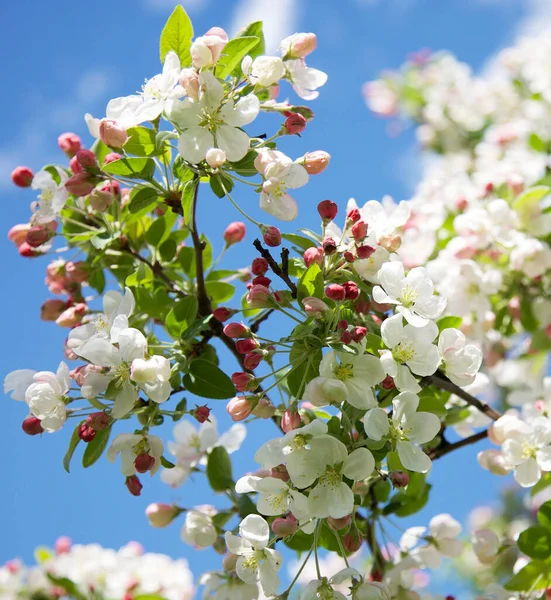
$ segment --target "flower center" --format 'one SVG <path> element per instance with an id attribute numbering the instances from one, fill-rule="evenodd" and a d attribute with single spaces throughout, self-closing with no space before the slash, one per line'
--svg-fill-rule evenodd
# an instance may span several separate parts
<path id="1" fill-rule="evenodd" d="M 49 202 L 53 199 L 54 193 L 53 189 L 49 188 L 41 190 L 41 199 L 45 202 Z"/>
<path id="2" fill-rule="evenodd" d="M 408 284 L 403 288 L 400 299 L 404 307 L 408 308 L 412 307 L 418 297 L 418 292 L 414 289 Z"/>
<path id="3" fill-rule="evenodd" d="M 467 286 L 466 291 L 468 295 L 473 296 L 477 295 L 480 293 L 480 289 L 478 285 L 478 284 L 474 283 L 471 283 Z"/>
<path id="4" fill-rule="evenodd" d="M 305 435 L 297 434 L 292 440 L 289 445 L 291 451 L 302 449 L 307 449 L 308 445 L 309 438 Z"/>
<path id="5" fill-rule="evenodd" d="M 284 196 L 287 190 L 287 189 L 283 181 L 282 181 L 276 177 L 271 177 L 263 183 L 262 189 L 265 193 L 269 194 L 275 198 L 278 199 Z"/>
<path id="6" fill-rule="evenodd" d="M 334 370 L 334 374 L 335 378 L 343 382 L 353 377 L 353 369 L 352 365 L 348 364 L 341 364 Z"/>
<path id="7" fill-rule="evenodd" d="M 122 362 L 122 363 L 112 369 L 111 373 L 113 376 L 113 381 L 116 387 L 121 387 L 129 379 L 131 372 L 131 365 L 126 362 Z"/>
<path id="8" fill-rule="evenodd" d="M 255 573 L 259 570 L 260 563 L 265 557 L 265 553 L 259 550 L 255 550 L 248 555 L 243 562 L 243 567 L 246 569 L 250 569 Z"/>
<path id="9" fill-rule="evenodd" d="M 338 486 L 342 482 L 341 467 L 340 463 L 338 466 L 332 465 L 328 465 L 324 473 L 320 476 L 319 481 L 320 484 L 329 486 L 334 487 Z"/>
<path id="10" fill-rule="evenodd" d="M 95 326 L 98 331 L 109 331 L 110 327 L 109 328 L 109 323 L 105 315 L 101 314 L 96 317 L 95 324 L 94 322 Z"/>
<path id="11" fill-rule="evenodd" d="M 390 425 L 388 436 L 392 442 L 401 441 L 408 441 L 408 435 L 411 431 L 411 428 L 407 428 L 402 425 L 392 421 Z"/>
<path id="12" fill-rule="evenodd" d="M 416 353 L 412 342 L 402 341 L 392 350 L 392 355 L 395 361 L 399 363 L 406 363 L 410 360 L 413 359 Z"/>
<path id="13" fill-rule="evenodd" d="M 535 458 L 536 456 L 537 448 L 529 443 L 525 441 L 522 445 L 522 457 L 525 459 L 531 458 Z"/>

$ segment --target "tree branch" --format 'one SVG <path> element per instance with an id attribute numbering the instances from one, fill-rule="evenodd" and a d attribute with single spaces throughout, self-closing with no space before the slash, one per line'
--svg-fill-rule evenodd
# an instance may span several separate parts
<path id="1" fill-rule="evenodd" d="M 201 240 L 197 230 L 196 217 L 196 209 L 199 186 L 198 182 L 195 186 L 194 195 L 192 202 L 191 219 L 191 235 L 195 251 L 196 267 L 197 294 L 199 315 L 205 317 L 212 313 L 212 308 L 210 299 L 207 294 L 204 276 L 203 251 L 206 243 Z"/>
<path id="2" fill-rule="evenodd" d="M 443 438 L 441 444 L 436 448 L 427 451 L 427 455 L 433 460 L 437 459 L 455 450 L 477 442 L 487 438 L 488 436 L 488 431 L 487 429 L 460 440 L 457 442 L 451 443 Z"/>
<path id="3" fill-rule="evenodd" d="M 460 387 L 455 384 L 439 371 L 434 375 L 425 377 L 422 381 L 433 385 L 437 388 L 443 390 L 448 391 L 456 395 L 470 405 L 476 408 L 481 412 L 490 418 L 495 421 L 501 417 L 501 413 L 490 406 L 471 395 Z"/>
<path id="4" fill-rule="evenodd" d="M 297 288 L 294 282 L 290 278 L 288 272 L 288 261 L 289 253 L 288 249 L 284 248 L 281 253 L 282 263 L 282 267 L 277 263 L 268 250 L 264 248 L 259 240 L 255 239 L 253 243 L 254 246 L 261 255 L 268 263 L 274 274 L 281 278 L 286 283 L 290 290 L 293 298 L 297 298 Z"/>
<path id="5" fill-rule="evenodd" d="M 255 320 L 254 319 L 251 323 L 250 329 L 252 333 L 257 333 L 262 323 L 267 320 L 274 311 L 274 309 L 269 309 L 262 315 Z"/>

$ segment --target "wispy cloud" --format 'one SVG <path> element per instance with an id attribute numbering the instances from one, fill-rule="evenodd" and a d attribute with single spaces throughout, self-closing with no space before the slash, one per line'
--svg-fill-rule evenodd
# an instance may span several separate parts
<path id="1" fill-rule="evenodd" d="M 234 11 L 230 28 L 230 32 L 234 34 L 240 29 L 254 21 L 263 21 L 263 25 L 266 44 L 266 53 L 272 53 L 277 50 L 282 39 L 298 30 L 300 6 L 299 0 L 240 0 Z"/>
<path id="2" fill-rule="evenodd" d="M 106 98 L 109 87 L 109 82 L 113 74 L 111 70 L 107 69 L 96 68 L 85 72 L 81 76 L 75 83 L 73 89 L 61 99 L 57 98 L 51 98 L 41 99 L 41 109 L 40 114 L 23 121 L 15 138 L 0 146 L 0 190 L 10 186 L 10 174 L 14 167 L 20 164 L 26 164 L 36 169 L 44 164 L 60 159 L 59 151 L 56 150 L 55 141 L 58 135 L 75 128 L 82 129 L 84 113 L 89 112 L 102 100 Z"/>

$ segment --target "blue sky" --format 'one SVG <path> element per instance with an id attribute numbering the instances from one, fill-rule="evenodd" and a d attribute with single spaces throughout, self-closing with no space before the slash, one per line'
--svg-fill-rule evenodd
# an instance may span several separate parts
<path id="1" fill-rule="evenodd" d="M 372 116 L 363 105 L 360 86 L 386 68 L 397 68 L 408 54 L 421 48 L 448 49 L 478 70 L 499 49 L 550 16 L 544 0 L 306 0 L 194 0 L 186 4 L 199 34 L 216 24 L 232 31 L 261 14 L 266 19 L 269 44 L 293 31 L 314 31 L 318 36 L 318 49 L 308 62 L 330 74 L 318 100 L 310 103 L 317 116 L 300 139 L 286 140 L 284 149 L 293 156 L 323 148 L 333 155 L 330 169 L 296 194 L 301 210 L 296 226 L 317 226 L 316 204 L 327 197 L 343 206 L 351 195 L 361 203 L 388 193 L 399 200 L 409 197 L 422 168 L 411 130 L 394 139 L 387 135 L 387 123 Z M 12 187 L 8 175 L 17 164 L 27 164 L 36 170 L 47 162 L 64 161 L 55 139 L 63 131 L 75 131 L 90 143 L 82 118 L 85 111 L 102 117 L 108 99 L 137 91 L 145 78 L 159 72 L 158 40 L 161 29 L 176 2 L 169 0 L 96 0 L 93 5 L 59 0 L 53 4 L 31 0 L 2 4 L 0 17 L 5 26 L 0 41 L 0 54 L 6 58 L 3 65 L 4 92 L 0 98 L 0 109 L 4 115 L 0 145 L 0 184 L 5 232 L 11 225 L 28 220 L 32 193 Z M 79 542 L 98 542 L 114 548 L 135 539 L 149 550 L 187 557 L 196 573 L 219 564 L 212 552 L 193 552 L 180 541 L 178 525 L 161 531 L 150 529 L 142 512 L 151 501 L 175 501 L 187 506 L 209 501 L 208 489 L 199 481 L 172 492 L 157 479 L 146 481 L 141 498 L 130 498 L 118 469 L 104 460 L 85 472 L 76 458 L 70 476 L 60 466 L 71 430 L 30 438 L 19 430 L 25 407 L 4 397 L 3 466 L 4 492 L 0 499 L 0 562 L 15 556 L 30 560 L 36 544 L 51 544 L 62 533 Z M 66 332 L 39 320 L 39 307 L 48 294 L 43 282 L 47 260 L 22 260 L 4 235 L 0 241 L 4 258 L 2 308 L 4 342 L 2 368 L 5 374 L 20 367 L 54 371 L 62 357 L 61 346 Z M 491 501 L 500 482 L 474 466 L 477 448 L 468 448 L 435 464 L 430 478 L 435 485 L 429 506 L 406 525 L 423 524 L 435 512 L 449 512 L 462 520 L 473 506 Z M 225 224 L 238 218 L 231 208 L 205 193 L 199 217 L 217 250 Z M 262 440 L 275 433 L 269 424 L 251 428 L 250 435 L 233 463 L 236 475 L 255 468 L 251 456 Z M 254 256 L 247 242 L 233 249 L 228 261 L 235 266 L 247 265 Z M 222 402 L 211 402 L 224 430 L 228 423 Z M 259 217 L 253 196 L 238 196 Z M 221 362 L 229 371 L 235 370 L 231 357 Z"/>

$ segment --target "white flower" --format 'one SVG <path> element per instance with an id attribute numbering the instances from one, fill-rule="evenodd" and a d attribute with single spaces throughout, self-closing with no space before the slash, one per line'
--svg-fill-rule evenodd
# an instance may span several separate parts
<path id="1" fill-rule="evenodd" d="M 148 359 L 138 358 L 133 360 L 131 367 L 131 372 L 130 379 L 136 382 L 149 398 L 155 402 L 160 403 L 164 402 L 169 399 L 172 388 L 169 381 L 171 374 L 171 368 L 169 360 L 162 356 L 158 355 L 154 355 Z"/>
<path id="2" fill-rule="evenodd" d="M 434 414 L 426 412 L 416 412 L 419 404 L 419 397 L 409 392 L 402 392 L 393 399 L 393 407 L 392 420 L 388 419 L 388 414 L 382 408 L 374 408 L 368 411 L 364 418 L 365 433 L 374 440 L 388 439 L 395 446 L 402 464 L 406 469 L 422 473 L 428 472 L 432 464 L 430 459 L 416 444 L 424 444 L 432 441 L 439 432 L 441 426 L 439 418 Z"/>
<path id="3" fill-rule="evenodd" d="M 400 541 L 400 548 L 405 551 L 416 561 L 421 568 L 427 568 L 436 569 L 440 568 L 442 561 L 442 555 L 447 557 L 454 558 L 458 557 L 463 551 L 463 543 L 456 538 L 461 534 L 461 525 L 447 513 L 434 516 L 429 523 L 428 533 L 425 527 L 414 527 L 407 529 Z M 423 539 L 426 533 L 429 544 L 422 546 L 418 546 L 419 541 Z"/>
<path id="4" fill-rule="evenodd" d="M 514 468 L 514 478 L 521 487 L 531 487 L 537 483 L 541 476 L 542 470 L 547 471 L 551 470 L 551 420 L 544 416 L 533 419 L 523 431 L 516 430 L 509 432 L 509 436 L 502 442 L 502 454 L 506 465 Z"/>
<path id="5" fill-rule="evenodd" d="M 33 375 L 33 382 L 27 388 L 25 392 L 25 399 L 32 414 L 41 421 L 41 425 L 45 431 L 54 432 L 62 427 L 66 419 L 66 409 L 65 398 L 69 391 L 70 384 L 69 371 L 68 366 L 63 362 L 61 362 L 56 373 L 50 372 L 38 372 Z"/>
<path id="6" fill-rule="evenodd" d="M 178 147 L 181 157 L 195 165 L 205 159 L 208 150 L 215 147 L 224 151 L 228 160 L 232 162 L 238 161 L 246 155 L 250 146 L 249 136 L 239 128 L 252 122 L 258 115 L 260 108 L 260 102 L 254 94 L 249 94 L 241 98 L 236 102 L 230 98 L 222 103 L 225 93 L 222 85 L 211 72 L 200 72 L 199 77 L 200 88 L 198 101 L 190 98 L 175 102 L 167 111 L 169 119 L 184 131 L 179 138 Z"/>
<path id="7" fill-rule="evenodd" d="M 288 78 L 291 82 L 294 90 L 298 96 L 305 100 L 314 100 L 319 96 L 319 92 L 315 91 L 326 83 L 328 77 L 326 73 L 316 69 L 308 67 L 303 59 L 298 59 L 294 60 L 288 60 L 284 62 Z"/>
<path id="8" fill-rule="evenodd" d="M 379 283 L 378 274 L 382 265 L 386 263 L 389 259 L 389 252 L 381 246 L 375 246 L 375 251 L 366 259 L 355 260 L 353 266 L 359 276 L 371 283 Z"/>
<path id="9" fill-rule="evenodd" d="M 374 200 L 367 201 L 360 210 L 362 218 L 369 226 L 369 232 L 374 234 L 377 242 L 385 236 L 394 234 L 396 230 L 404 226 L 409 219 L 411 214 L 410 203 L 403 201 L 396 204 L 390 196 L 384 196 L 381 202 Z"/>
<path id="10" fill-rule="evenodd" d="M 431 319 L 436 319 L 441 315 L 446 305 L 445 298 L 438 296 L 434 296 L 434 285 L 425 268 L 417 267 L 410 270 L 406 276 L 404 272 L 404 265 L 398 261 L 384 263 L 378 274 L 380 285 L 373 288 L 373 299 L 380 304 L 392 304 L 397 305 L 396 310 L 402 314 L 410 324 L 416 327 L 422 327 Z"/>
<path id="11" fill-rule="evenodd" d="M 258 56 L 253 60 L 250 56 L 246 56 L 242 62 L 242 70 L 244 74 L 253 85 L 257 84 L 263 87 L 269 87 L 277 83 L 285 74 L 285 68 L 283 62 L 280 57 L 266 56 Z"/>
<path id="12" fill-rule="evenodd" d="M 259 589 L 257 583 L 248 584 L 236 578 L 229 576 L 225 573 L 207 572 L 200 576 L 198 583 L 204 586 L 203 599 L 220 600 L 257 600 L 259 596 Z"/>
<path id="13" fill-rule="evenodd" d="M 164 110 L 169 111 L 174 101 L 184 95 L 184 89 L 178 83 L 180 71 L 180 62 L 176 52 L 168 52 L 163 67 L 163 72 L 146 81 L 140 94 L 112 99 L 107 105 L 106 114 L 107 119 L 116 121 L 118 125 L 124 128 L 129 128 L 147 121 L 153 121 L 162 114 Z M 96 138 L 100 137 L 99 128 L 101 120 L 94 118 L 88 113 L 85 118 L 90 134 Z"/>
<path id="14" fill-rule="evenodd" d="M 520 241 L 516 247 L 511 251 L 510 258 L 510 266 L 513 271 L 521 271 L 531 278 L 535 278 L 540 276 L 551 269 L 551 249 L 546 243 L 536 239 L 528 238 Z"/>
<path id="15" fill-rule="evenodd" d="M 320 376 L 313 379 L 306 386 L 303 398 L 318 407 L 334 404 L 339 405 L 342 401 L 346 401 L 353 406 L 362 410 L 375 407 L 377 403 L 372 388 L 385 379 L 385 371 L 378 357 L 367 354 L 355 355 L 343 352 L 330 351 L 323 356 L 319 369 Z"/>
<path id="16" fill-rule="evenodd" d="M 307 585 L 302 588 L 298 597 L 298 600 L 317 600 L 321 599 L 326 600 L 346 600 L 346 596 L 339 591 L 333 588 L 330 581 L 325 578 L 321 580 L 312 580 Z"/>
<path id="17" fill-rule="evenodd" d="M 265 150 L 260 150 L 255 161 L 255 166 L 262 175 L 264 179 L 260 196 L 260 208 L 266 212 L 283 221 L 290 221 L 296 218 L 298 211 L 297 202 L 287 193 L 287 189 L 296 189 L 305 185 L 310 178 L 304 166 L 294 163 L 289 157 L 278 151 Z"/>
<path id="18" fill-rule="evenodd" d="M 41 190 L 37 201 L 34 206 L 35 210 L 32 219 L 36 223 L 46 223 L 54 220 L 59 214 L 66 204 L 68 197 L 68 192 L 64 185 L 68 177 L 63 169 L 55 168 L 60 178 L 60 183 L 58 184 L 50 172 L 44 169 L 34 175 L 31 186 L 33 190 Z"/>
<path id="19" fill-rule="evenodd" d="M 210 65 L 217 64 L 222 52 L 228 41 L 228 37 L 225 31 L 218 27 L 213 27 L 205 35 L 195 39 L 190 48 L 190 52 L 192 59 L 193 66 L 198 69 Z"/>
<path id="20" fill-rule="evenodd" d="M 443 330 L 440 334 L 438 342 L 438 347 L 442 360 L 441 367 L 451 381 L 460 386 L 465 386 L 474 382 L 477 373 L 480 368 L 482 361 L 482 354 L 481 350 L 472 344 L 466 344 L 466 339 L 463 333 L 456 329 L 448 328 Z"/>
<path id="21" fill-rule="evenodd" d="M 248 515 L 239 525 L 239 537 L 234 535 L 230 532 L 226 532 L 225 537 L 227 546 L 229 551 L 239 556 L 236 566 L 236 573 L 240 579 L 249 584 L 259 582 L 264 593 L 268 596 L 275 594 L 279 585 L 278 572 L 282 564 L 282 558 L 279 552 L 267 547 L 269 541 L 270 531 L 267 522 L 261 517 L 257 515 Z"/>
<path id="22" fill-rule="evenodd" d="M 352 590 L 352 600 L 391 600 L 391 595 L 389 589 L 384 583 L 374 582 L 362 582 Z"/>
<path id="23" fill-rule="evenodd" d="M 124 297 L 120 292 L 113 290 L 106 293 L 103 299 L 103 313 L 97 314 L 92 321 L 74 328 L 70 331 L 67 342 L 67 346 L 77 355 L 82 356 L 80 351 L 83 346 L 86 354 L 86 343 L 95 336 L 102 337 L 113 342 L 117 340 L 120 332 L 128 327 L 128 318 L 132 314 L 135 307 L 135 300 L 132 291 L 126 287 Z"/>
<path id="24" fill-rule="evenodd" d="M 173 429 L 174 442 L 168 441 L 168 450 L 176 459 L 176 467 L 169 469 L 164 469 L 161 473 L 161 480 L 174 488 L 182 485 L 195 465 L 206 463 L 206 456 L 211 449 L 218 446 L 224 447 L 230 454 L 239 449 L 246 435 L 246 427 L 240 423 L 234 425 L 225 433 L 219 437 L 216 418 L 211 414 L 208 421 L 201 424 L 197 430 L 192 423 L 182 420 Z"/>
<path id="25" fill-rule="evenodd" d="M 438 329 L 435 323 L 430 320 L 424 327 L 415 327 L 411 325 L 403 325 L 402 315 L 398 314 L 384 320 L 381 326 L 381 335 L 385 344 L 390 350 L 380 351 L 382 364 L 387 374 L 393 378 L 397 388 L 401 391 L 420 392 L 420 387 L 410 372 L 420 376 L 426 376 L 431 375 L 437 370 L 440 359 L 438 348 L 432 343 L 438 334 Z"/>
<path id="26" fill-rule="evenodd" d="M 25 401 L 25 394 L 27 389 L 33 382 L 36 371 L 29 369 L 22 369 L 13 371 L 6 376 L 4 380 L 4 393 L 7 394 L 12 391 L 11 398 L 17 401 Z"/>
<path id="27" fill-rule="evenodd" d="M 354 507 L 354 495 L 350 487 L 342 481 L 343 476 L 353 481 L 361 481 L 370 476 L 375 467 L 375 461 L 370 451 L 365 448 L 358 448 L 348 455 L 346 448 L 342 443 L 327 445 L 318 441 L 315 445 L 314 450 L 318 455 L 318 460 L 323 460 L 325 466 L 319 477 L 317 484 L 310 492 L 308 498 L 308 506 L 312 516 L 319 518 L 341 518 L 351 513 Z"/>
<path id="28" fill-rule="evenodd" d="M 493 530 L 487 529 L 482 529 L 474 532 L 471 537 L 472 546 L 475 553 L 480 562 L 485 565 L 491 565 L 497 558 L 501 545 L 499 537 Z"/>
<path id="29" fill-rule="evenodd" d="M 157 472 L 161 464 L 161 457 L 164 450 L 164 446 L 162 440 L 157 436 L 137 434 L 119 434 L 113 441 L 107 453 L 107 458 L 109 462 L 114 463 L 118 455 L 121 454 L 121 470 L 122 474 L 128 477 L 136 474 L 136 470 L 134 462 L 138 455 L 144 453 L 148 454 L 155 459 L 154 465 L 150 470 L 150 474 L 153 475 Z"/>
<path id="30" fill-rule="evenodd" d="M 218 536 L 217 531 L 211 516 L 204 511 L 198 510 L 188 510 L 185 519 L 181 532 L 181 538 L 187 544 L 200 549 L 206 548 L 213 545 Z"/>

